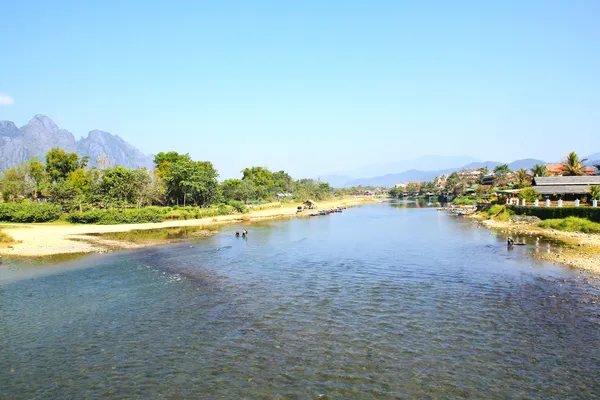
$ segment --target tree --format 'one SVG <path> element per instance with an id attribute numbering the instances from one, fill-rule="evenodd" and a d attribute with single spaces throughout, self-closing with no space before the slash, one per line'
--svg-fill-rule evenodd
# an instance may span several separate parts
<path id="1" fill-rule="evenodd" d="M 26 164 L 26 170 L 28 178 L 31 182 L 33 187 L 32 196 L 35 199 L 44 194 L 44 192 L 47 188 L 48 184 L 48 176 L 46 172 L 46 168 L 42 162 L 36 158 L 31 158 Z"/>
<path id="2" fill-rule="evenodd" d="M 531 185 L 531 177 L 527 172 L 525 169 L 521 168 L 522 169 L 517 170 L 515 174 L 516 186 L 518 188 L 524 188 Z"/>
<path id="3" fill-rule="evenodd" d="M 532 187 L 530 187 L 520 191 L 518 194 L 518 198 L 523 199 L 524 199 L 529 202 L 533 202 L 533 201 L 541 199 L 542 196 Z"/>
<path id="4" fill-rule="evenodd" d="M 246 181 L 250 181 L 255 187 L 258 198 L 263 199 L 271 198 L 275 191 L 275 182 L 273 178 L 273 173 L 267 169 L 263 167 L 253 167 L 251 168 L 245 168 L 242 172 L 243 176 L 242 180 Z"/>
<path id="5" fill-rule="evenodd" d="M 416 183 L 409 183 L 406 188 L 408 194 L 416 194 L 418 193 L 420 189 L 420 185 Z"/>
<path id="6" fill-rule="evenodd" d="M 446 192 L 450 193 L 454 192 L 455 187 L 459 184 L 460 180 L 460 178 L 457 172 L 452 172 L 448 177 L 444 188 Z"/>
<path id="7" fill-rule="evenodd" d="M 279 171 L 272 174 L 272 176 L 274 183 L 274 191 L 277 193 L 289 193 L 293 191 L 293 178 L 287 173 L 283 171 Z"/>
<path id="8" fill-rule="evenodd" d="M 494 170 L 495 177 L 494 182 L 496 186 L 503 186 L 507 184 L 508 182 L 509 175 L 511 171 L 506 163 L 495 167 Z"/>
<path id="9" fill-rule="evenodd" d="M 48 193 L 52 202 L 61 206 L 63 210 L 67 211 L 71 211 L 76 205 L 76 198 L 78 194 L 77 188 L 73 184 L 70 180 L 63 179 L 49 186 Z"/>
<path id="10" fill-rule="evenodd" d="M 477 183 L 482 184 L 483 182 L 484 177 L 489 174 L 489 171 L 488 167 L 483 167 L 480 171 Z"/>
<path id="11" fill-rule="evenodd" d="M 531 171 L 534 177 L 545 177 L 549 175 L 549 170 L 548 172 L 546 165 L 536 164 L 531 168 Z"/>
<path id="12" fill-rule="evenodd" d="M 589 187 L 588 192 L 589 193 L 592 200 L 600 200 L 600 186 L 598 185 L 593 185 Z"/>
<path id="13" fill-rule="evenodd" d="M 136 203 L 138 192 L 136 186 L 137 182 L 135 173 L 130 169 L 120 166 L 116 166 L 105 171 L 102 176 L 98 185 L 98 191 L 99 199 L 105 204 L 109 206 L 123 206 L 127 204 Z"/>
<path id="14" fill-rule="evenodd" d="M 219 192 L 217 179 L 218 175 L 211 162 L 196 162 L 186 158 L 182 158 L 169 165 L 169 172 L 165 177 L 165 181 L 169 195 L 174 197 L 177 201 L 182 200 L 184 207 L 188 202 L 189 198 L 197 205 L 206 206 L 218 200 Z"/>
<path id="15" fill-rule="evenodd" d="M 52 148 L 46 155 L 46 170 L 51 181 L 54 182 L 61 180 L 67 179 L 70 173 L 79 168 L 84 168 L 87 164 L 87 157 L 83 157 L 80 164 L 79 156 L 75 153 L 68 153 L 61 149 L 57 148 Z"/>
<path id="16" fill-rule="evenodd" d="M 2 190 L 2 196 L 5 201 L 12 201 L 19 197 L 26 197 L 30 192 L 30 186 L 27 180 L 27 175 L 26 170 L 22 164 L 4 171 L 0 180 L 0 186 Z"/>
<path id="17" fill-rule="evenodd" d="M 562 166 L 563 174 L 567 176 L 585 175 L 585 172 L 583 164 L 587 159 L 580 160 L 578 156 L 575 152 L 570 152 L 563 161 Z"/>

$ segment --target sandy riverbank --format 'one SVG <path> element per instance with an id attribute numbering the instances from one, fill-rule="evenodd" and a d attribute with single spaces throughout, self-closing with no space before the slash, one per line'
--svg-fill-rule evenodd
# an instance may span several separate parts
<path id="1" fill-rule="evenodd" d="M 35 257 L 71 253 L 103 252 L 110 248 L 133 248 L 146 246 L 156 243 L 145 243 L 109 240 L 93 235 L 105 233 L 126 232 L 134 230 L 141 230 L 198 226 L 211 226 L 224 224 L 243 223 L 262 220 L 303 216 L 308 216 L 309 212 L 297 213 L 298 202 L 287 205 L 241 214 L 227 215 L 195 220 L 168 221 L 157 223 L 129 224 L 115 225 L 86 225 L 58 224 L 9 224 L 1 230 L 10 236 L 16 241 L 8 246 L 0 248 L 0 254 L 31 257 Z M 326 209 L 339 206 L 350 207 L 375 201 L 370 198 L 347 198 L 345 199 L 326 201 L 317 203 L 320 209 Z"/>
<path id="2" fill-rule="evenodd" d="M 550 229 L 544 229 L 532 224 L 523 222 L 508 222 L 485 219 L 473 214 L 472 218 L 479 220 L 485 226 L 489 228 L 500 230 L 514 237 L 521 235 L 525 236 L 542 237 L 560 243 L 560 251 L 556 253 L 552 253 L 541 252 L 532 254 L 537 259 L 557 263 L 585 270 L 592 273 L 600 274 L 600 235 L 596 234 L 588 234 L 576 232 L 567 232 Z"/>

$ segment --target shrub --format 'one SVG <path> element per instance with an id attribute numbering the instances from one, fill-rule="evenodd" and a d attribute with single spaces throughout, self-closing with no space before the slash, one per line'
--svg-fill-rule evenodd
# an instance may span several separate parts
<path id="1" fill-rule="evenodd" d="M 539 227 L 546 228 L 555 229 L 565 231 L 577 232 L 592 233 L 600 233 L 600 223 L 593 222 L 589 220 L 584 218 L 572 217 L 568 217 L 564 219 L 548 219 L 543 221 L 538 224 Z"/>
<path id="2" fill-rule="evenodd" d="M 492 205 L 487 211 L 488 216 L 497 220 L 504 221 L 508 221 L 509 218 L 514 215 L 514 212 L 505 205 Z"/>
<path id="3" fill-rule="evenodd" d="M 57 205 L 44 203 L 38 203 L 26 201 L 19 203 L 0 203 L 0 221 L 15 222 L 20 223 L 43 222 L 56 221 L 61 215 L 61 207 Z"/>
<path id="4" fill-rule="evenodd" d="M 600 222 L 600 208 L 588 207 L 546 207 L 524 206 L 507 206 L 517 214 L 522 215 L 530 215 L 535 216 L 543 220 L 552 219 L 564 219 L 570 217 L 574 217 L 585 218 L 591 221 Z"/>
<path id="5" fill-rule="evenodd" d="M 453 204 L 462 205 L 474 205 L 477 203 L 477 199 L 473 198 L 465 197 L 456 197 L 452 202 Z"/>
<path id="6" fill-rule="evenodd" d="M 231 200 L 227 203 L 237 212 L 242 213 L 246 213 L 248 210 L 248 208 L 243 202 L 235 200 Z"/>
<path id="7" fill-rule="evenodd" d="M 532 187 L 530 187 L 520 191 L 518 195 L 519 199 L 523 199 L 527 201 L 528 202 L 533 202 L 536 200 L 540 200 L 542 196 Z"/>
<path id="8" fill-rule="evenodd" d="M 14 239 L 9 235 L 1 231 L 0 232 L 0 243 L 13 243 L 14 241 Z"/>
<path id="9" fill-rule="evenodd" d="M 139 223 L 162 222 L 165 218 L 164 210 L 154 207 L 147 207 L 138 209 L 115 209 L 91 210 L 83 212 L 75 212 L 71 213 L 67 216 L 67 220 L 72 223 L 95 224 L 116 224 Z"/>

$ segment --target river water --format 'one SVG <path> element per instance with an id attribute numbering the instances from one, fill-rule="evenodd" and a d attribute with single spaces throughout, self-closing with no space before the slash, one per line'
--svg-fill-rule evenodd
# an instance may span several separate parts
<path id="1" fill-rule="evenodd" d="M 270 399 L 410 399 L 414 398 L 533 399 L 600 399 L 600 283 L 597 278 L 570 269 L 533 261 L 530 251 L 552 251 L 546 244 L 522 246 L 509 252 L 502 237 L 467 220 L 430 209 L 380 204 L 349 209 L 340 214 L 249 225 L 248 239 L 235 238 L 232 232 L 243 227 L 227 227 L 211 238 L 125 252 L 88 256 L 70 261 L 20 262 L 7 260 L 0 270 L 0 398 L 54 399 L 141 398 Z"/>

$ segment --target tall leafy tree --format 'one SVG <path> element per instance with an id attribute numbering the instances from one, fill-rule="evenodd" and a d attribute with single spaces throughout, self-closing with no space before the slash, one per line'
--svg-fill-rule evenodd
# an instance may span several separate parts
<path id="1" fill-rule="evenodd" d="M 68 178 L 69 174 L 79 168 L 86 167 L 88 159 L 84 157 L 80 163 L 79 156 L 75 153 L 69 153 L 59 148 L 52 148 L 46 155 L 46 170 L 51 181 L 54 182 Z"/>
<path id="2" fill-rule="evenodd" d="M 531 171 L 534 177 L 545 177 L 549 175 L 549 172 L 546 166 L 544 165 L 539 164 L 535 164 L 531 169 Z"/>
<path id="3" fill-rule="evenodd" d="M 264 199 L 272 197 L 275 187 L 275 182 L 273 178 L 273 173 L 267 169 L 263 167 L 253 167 L 251 168 L 245 168 L 242 172 L 243 176 L 242 180 L 246 181 L 250 181 L 254 186 L 256 190 L 258 198 Z"/>
<path id="4" fill-rule="evenodd" d="M 516 186 L 519 188 L 524 188 L 531 185 L 532 178 L 531 177 L 527 172 L 525 169 L 521 168 L 521 169 L 517 170 L 515 174 Z"/>
<path id="5" fill-rule="evenodd" d="M 580 159 L 576 152 L 570 152 L 563 161 L 562 166 L 563 171 L 564 175 L 570 176 L 585 175 L 583 163 L 588 159 Z"/>

